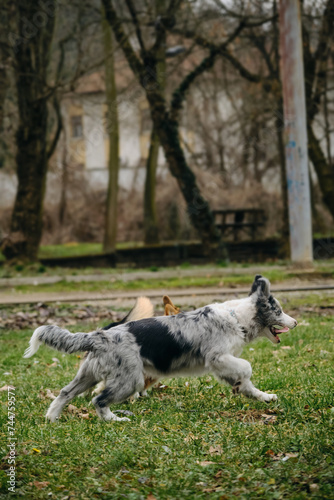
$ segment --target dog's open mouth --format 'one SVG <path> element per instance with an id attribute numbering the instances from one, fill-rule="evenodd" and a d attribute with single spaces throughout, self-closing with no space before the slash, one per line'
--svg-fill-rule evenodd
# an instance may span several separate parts
<path id="1" fill-rule="evenodd" d="M 278 334 L 285 333 L 289 331 L 289 328 L 287 327 L 283 327 L 279 325 L 274 325 L 270 327 L 270 331 L 271 333 L 275 339 L 275 343 L 280 343 L 280 339 L 278 336 Z"/>

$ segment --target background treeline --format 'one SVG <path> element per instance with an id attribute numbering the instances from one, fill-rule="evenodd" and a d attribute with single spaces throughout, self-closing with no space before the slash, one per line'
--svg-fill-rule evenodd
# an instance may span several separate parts
<path id="1" fill-rule="evenodd" d="M 199 239 L 211 246 L 218 245 L 220 236 L 215 226 L 211 210 L 217 208 L 254 206 L 265 209 L 268 223 L 263 235 L 275 235 L 288 242 L 288 227 L 283 125 L 282 91 L 280 74 L 278 2 L 240 1 L 233 2 L 172 0 L 79 1 L 19 0 L 13 3 L 5 0 L 1 2 L 0 67 L 0 164 L 3 171 L 15 171 L 19 181 L 13 209 L 1 213 L 2 251 L 7 258 L 36 260 L 41 239 L 47 243 L 81 240 L 86 241 L 104 241 L 104 250 L 113 251 L 117 240 L 144 240 L 147 244 L 169 239 Z M 314 228 L 319 232 L 328 232 L 332 226 L 334 213 L 333 120 L 334 108 L 333 36 L 334 30 L 334 6 L 332 0 L 301 1 L 309 157 Z M 65 96 L 77 94 L 81 80 L 95 72 L 103 73 L 106 110 L 105 128 L 109 141 L 109 183 L 101 192 L 90 189 L 84 174 L 66 151 L 65 129 L 62 104 Z M 145 180 L 128 189 L 118 189 L 120 122 L 125 103 L 139 104 L 144 101 L 147 107 L 146 127 L 149 131 L 148 153 L 145 162 Z M 45 197 L 48 172 L 59 178 L 60 199 L 55 204 L 52 196 Z M 158 167 L 159 150 L 163 152 L 167 164 Z"/>

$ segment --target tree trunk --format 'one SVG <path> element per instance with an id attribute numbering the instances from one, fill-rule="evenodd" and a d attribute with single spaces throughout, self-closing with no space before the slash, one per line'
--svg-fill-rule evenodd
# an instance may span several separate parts
<path id="1" fill-rule="evenodd" d="M 318 180 L 323 197 L 324 202 L 330 211 L 334 218 L 334 170 L 326 159 L 325 155 L 321 147 L 319 139 L 315 135 L 313 131 L 312 125 L 308 124 L 308 150 L 310 158 L 317 174 Z"/>
<path id="2" fill-rule="evenodd" d="M 59 207 L 59 222 L 61 226 L 63 226 L 65 219 L 67 207 L 67 198 L 68 176 L 68 171 L 67 150 L 67 146 L 66 133 L 64 129 L 64 145 L 62 162 L 61 183 L 61 197 Z"/>
<path id="3" fill-rule="evenodd" d="M 3 126 L 4 122 L 5 100 L 9 82 L 8 81 L 8 68 L 10 64 L 8 45 L 8 31 L 3 28 L 7 27 L 9 30 L 12 16 L 11 12 L 11 8 L 9 0 L 2 0 L 0 7 L 1 24 L 2 23 L 0 35 L 0 168 L 5 164 L 6 146 L 3 136 L 4 127 Z"/>
<path id="4" fill-rule="evenodd" d="M 4 165 L 5 161 L 5 144 L 3 140 L 3 134 L 4 110 L 6 94 L 7 89 L 8 85 L 8 80 L 7 75 L 6 66 L 4 61 L 0 61 L 0 169 Z"/>
<path id="5" fill-rule="evenodd" d="M 146 244 L 153 244 L 159 242 L 159 234 L 155 199 L 156 173 L 158 162 L 159 150 L 160 144 L 158 135 L 153 126 L 151 136 L 150 148 L 146 166 L 146 174 L 144 196 L 144 240 Z M 159 44 L 156 50 L 156 83 L 159 87 L 162 96 L 165 92 L 166 68 L 166 59 L 165 55 L 166 45 L 166 33 L 162 29 Z M 164 14 L 166 6 L 164 0 L 155 0 L 155 4 L 156 18 Z"/>
<path id="6" fill-rule="evenodd" d="M 47 141 L 48 111 L 46 93 L 46 73 L 49 60 L 50 50 L 54 27 L 54 16 L 45 16 L 46 22 L 42 28 L 35 27 L 33 21 L 35 14 L 39 12 L 44 2 L 37 3 L 33 0 L 18 0 L 17 5 L 17 23 L 19 38 L 14 50 L 15 58 L 15 73 L 18 102 L 19 125 L 16 135 L 17 151 L 16 160 L 17 166 L 18 188 L 11 221 L 10 234 L 3 244 L 3 252 L 8 259 L 14 258 L 27 261 L 33 261 L 37 260 L 39 246 L 42 234 L 42 216 L 48 159 Z M 27 21 L 35 31 L 30 38 L 26 38 Z"/>
<path id="7" fill-rule="evenodd" d="M 280 253 L 282 258 L 290 256 L 290 239 L 289 216 L 288 199 L 287 180 L 285 158 L 285 149 L 283 133 L 284 128 L 283 105 L 282 96 L 280 96 L 278 100 L 278 105 L 275 123 L 277 138 L 277 145 L 280 167 L 281 187 L 281 191 L 283 206 L 282 223 Z"/>
<path id="8" fill-rule="evenodd" d="M 38 250 L 42 234 L 42 226 L 43 204 L 46 183 L 47 163 L 45 132 L 47 125 L 47 107 L 45 101 L 41 101 L 36 105 L 34 110 L 30 107 L 29 128 L 20 121 L 16 139 L 18 152 L 16 158 L 17 167 L 18 187 L 12 216 L 9 241 L 4 249 L 5 256 L 9 259 L 16 258 L 21 260 L 36 261 L 38 256 Z"/>
<path id="9" fill-rule="evenodd" d="M 106 57 L 105 70 L 106 80 L 107 116 L 107 129 L 109 137 L 109 154 L 108 165 L 109 175 L 106 208 L 106 215 L 105 232 L 103 246 L 104 252 L 115 252 L 117 235 L 117 207 L 118 185 L 119 159 L 119 133 L 117 103 L 117 92 L 115 79 L 114 62 L 114 57 L 113 36 L 109 24 L 103 15 L 102 23 L 104 43 L 104 48 Z"/>
<path id="10" fill-rule="evenodd" d="M 196 182 L 196 178 L 194 174 L 187 164 L 183 150 L 180 143 L 179 134 L 178 123 L 169 116 L 165 108 L 165 102 L 162 96 L 156 91 L 148 89 L 147 95 L 150 105 L 152 115 L 152 119 L 165 154 L 172 175 L 176 178 L 187 205 L 188 214 L 193 225 L 197 229 L 203 243 L 209 251 L 211 247 L 217 246 L 220 240 L 220 235 L 215 225 L 213 216 L 208 203 L 203 197 Z"/>
<path id="11" fill-rule="evenodd" d="M 156 206 L 155 199 L 156 177 L 156 171 L 157 167 L 160 143 L 158 136 L 153 126 L 151 134 L 149 153 L 146 166 L 146 174 L 144 196 L 144 240 L 146 244 L 154 244 L 159 243 L 159 237 Z"/>

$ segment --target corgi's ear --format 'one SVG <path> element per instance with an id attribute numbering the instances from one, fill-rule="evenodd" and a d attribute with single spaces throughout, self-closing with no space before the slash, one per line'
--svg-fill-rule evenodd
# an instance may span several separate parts
<path id="1" fill-rule="evenodd" d="M 165 307 L 165 316 L 175 315 L 173 314 L 175 314 L 174 310 L 170 304 L 166 304 Z"/>
<path id="2" fill-rule="evenodd" d="M 173 306 L 173 304 L 170 298 L 168 297 L 170 296 L 164 295 L 163 298 L 163 303 L 166 307 L 167 304 L 169 304 Z"/>
<path id="3" fill-rule="evenodd" d="M 174 305 L 169 297 L 170 296 L 165 295 L 164 297 L 163 295 L 163 302 L 165 306 L 165 314 L 166 316 L 171 315 L 175 315 L 179 313 L 180 311 L 180 309 Z"/>
<path id="4" fill-rule="evenodd" d="M 269 280 L 265 278 L 260 275 L 256 275 L 254 281 L 252 285 L 251 290 L 249 295 L 255 294 L 261 294 L 267 297 L 269 297 L 270 293 L 270 284 Z"/>

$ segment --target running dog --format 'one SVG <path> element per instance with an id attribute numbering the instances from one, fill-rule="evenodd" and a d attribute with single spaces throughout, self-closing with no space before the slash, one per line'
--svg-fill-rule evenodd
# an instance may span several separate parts
<path id="1" fill-rule="evenodd" d="M 42 342 L 59 351 L 71 353 L 82 351 L 90 351 L 88 356 L 72 382 L 62 389 L 58 397 L 51 404 L 45 417 L 52 422 L 56 421 L 64 407 L 77 395 L 104 380 L 105 389 L 97 396 L 93 398 L 93 403 L 100 418 L 107 421 L 119 419 L 109 409 L 110 405 L 124 401 L 136 392 L 144 391 L 145 375 L 156 379 L 169 377 L 199 375 L 211 372 L 220 382 L 230 384 L 234 391 L 256 400 L 267 402 L 278 399 L 275 394 L 268 394 L 257 389 L 251 382 L 252 368 L 248 361 L 238 358 L 244 346 L 258 337 L 266 337 L 275 344 L 280 343 L 279 334 L 287 332 L 297 326 L 297 321 L 284 313 L 278 301 L 271 295 L 269 280 L 257 274 L 247 298 L 212 304 L 193 311 L 175 315 L 144 319 L 123 324 L 107 330 L 100 330 L 90 333 L 79 333 L 73 334 L 56 326 L 47 325 L 37 328 L 32 336 L 24 357 L 28 358 L 35 354 Z"/>

